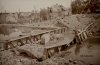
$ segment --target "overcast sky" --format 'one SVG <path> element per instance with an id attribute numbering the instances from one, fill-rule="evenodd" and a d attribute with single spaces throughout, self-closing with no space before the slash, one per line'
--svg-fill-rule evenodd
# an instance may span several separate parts
<path id="1" fill-rule="evenodd" d="M 67 7 L 70 7 L 71 0 L 0 0 L 0 11 L 4 11 L 3 12 L 6 10 L 8 12 L 14 12 L 19 11 L 20 8 L 20 11 L 27 11 L 25 12 L 30 11 L 34 9 L 37 9 L 38 10 L 42 8 L 47 8 L 45 7 L 51 6 L 57 3 L 60 4 L 61 4 Z"/>

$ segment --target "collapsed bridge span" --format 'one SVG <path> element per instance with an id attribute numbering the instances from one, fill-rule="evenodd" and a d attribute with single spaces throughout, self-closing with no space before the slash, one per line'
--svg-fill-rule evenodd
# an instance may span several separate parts
<path id="1" fill-rule="evenodd" d="M 61 28 L 48 31 L 40 33 L 40 32 L 35 34 L 31 34 L 23 36 L 19 36 L 19 37 L 4 41 L 5 42 L 1 42 L 3 43 L 3 47 L 2 50 L 6 50 L 16 48 L 19 53 L 19 54 L 24 53 L 25 53 L 29 56 L 33 58 L 40 58 L 45 59 L 49 58 L 55 54 L 56 53 L 58 53 L 65 50 L 72 45 L 76 43 L 80 43 L 86 39 L 91 36 L 91 27 L 92 29 L 95 25 L 96 24 L 92 23 L 91 24 L 86 27 L 87 28 L 82 29 L 82 31 L 78 32 L 80 31 L 75 30 L 74 32 L 72 31 L 70 31 L 65 28 Z M 38 49 L 38 47 L 34 48 L 32 48 L 36 46 L 35 45 L 43 47 L 39 50 L 35 50 Z M 43 40 L 43 35 L 44 37 L 46 33 L 47 37 L 50 37 L 47 41 L 46 36 Z M 63 34 L 63 36 L 57 36 L 55 37 L 56 34 Z M 54 35 L 54 37 L 51 36 Z M 40 54 L 42 55 L 39 55 Z"/>

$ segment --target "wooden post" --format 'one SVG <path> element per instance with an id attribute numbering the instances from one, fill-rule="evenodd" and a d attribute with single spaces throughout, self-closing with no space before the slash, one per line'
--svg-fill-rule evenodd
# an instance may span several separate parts
<path id="1" fill-rule="evenodd" d="M 50 49 L 47 50 L 48 55 L 49 59 L 52 55 Z"/>
<path id="2" fill-rule="evenodd" d="M 31 43 L 32 45 L 33 41 L 33 37 L 31 36 L 30 35 L 29 40 Z"/>
<path id="3" fill-rule="evenodd" d="M 75 37 L 73 41 L 75 45 L 76 42 L 77 44 L 76 39 Z M 67 46 L 68 46 L 68 45 L 67 44 Z"/>
<path id="4" fill-rule="evenodd" d="M 57 29 L 57 34 L 59 34 L 59 29 Z"/>
<path id="5" fill-rule="evenodd" d="M 63 33 L 63 27 L 61 30 L 61 33 Z"/>
<path id="6" fill-rule="evenodd" d="M 82 34 L 80 34 L 81 39 L 83 42 L 84 39 Z"/>
<path id="7" fill-rule="evenodd" d="M 65 33 L 65 29 L 64 27 L 64 31 Z"/>
<path id="8" fill-rule="evenodd" d="M 60 29 L 58 29 L 58 34 L 60 34 Z"/>
<path id="9" fill-rule="evenodd" d="M 38 38 L 38 44 L 40 44 L 41 39 L 41 35 L 39 33 Z"/>
<path id="10" fill-rule="evenodd" d="M 61 29 L 59 29 L 59 35 L 61 33 Z"/>
<path id="11" fill-rule="evenodd" d="M 54 30 L 55 35 L 56 34 L 56 30 Z"/>
<path id="12" fill-rule="evenodd" d="M 61 51 L 61 47 L 57 47 L 60 54 Z"/>
<path id="13" fill-rule="evenodd" d="M 81 39 L 80 41 L 79 36 L 77 36 L 76 39 L 76 43 L 81 44 Z"/>
<path id="14" fill-rule="evenodd" d="M 65 49 L 67 48 L 66 45 L 62 45 L 61 47 L 61 51 L 67 50 Z M 71 43 L 73 44 L 72 41 Z"/>
<path id="15" fill-rule="evenodd" d="M 62 33 L 64 33 L 64 27 L 62 30 Z"/>
<path id="16" fill-rule="evenodd" d="M 87 37 L 88 37 L 88 33 L 89 32 L 85 31 Z"/>
<path id="17" fill-rule="evenodd" d="M 28 40 L 29 40 L 27 36 L 26 40 L 26 44 L 29 44 Z"/>
<path id="18" fill-rule="evenodd" d="M 19 46 L 19 43 L 18 45 L 19 41 L 17 39 L 17 46 Z"/>
<path id="19" fill-rule="evenodd" d="M 32 43 L 34 44 L 35 40 L 35 36 L 32 37 L 33 41 Z"/>
<path id="20" fill-rule="evenodd" d="M 84 40 L 82 38 L 80 34 L 79 36 L 79 40 L 82 41 Z"/>
<path id="21" fill-rule="evenodd" d="M 49 50 L 45 49 L 44 50 L 43 60 L 47 59 L 48 57 L 48 51 Z"/>
<path id="22" fill-rule="evenodd" d="M 59 34 L 59 29 L 57 29 L 57 34 Z"/>
<path id="23" fill-rule="evenodd" d="M 62 33 L 64 33 L 64 28 L 62 28 Z"/>
<path id="24" fill-rule="evenodd" d="M 3 44 L 3 50 L 7 50 L 8 48 L 8 43 L 7 42 Z"/>
<path id="25" fill-rule="evenodd" d="M 59 51 L 58 47 L 55 47 L 54 49 L 55 53 L 58 53 Z"/>
<path id="26" fill-rule="evenodd" d="M 18 41 L 22 44 L 20 46 L 24 45 L 24 44 L 20 38 Z"/>
<path id="27" fill-rule="evenodd" d="M 12 42 L 8 42 L 8 45 L 12 48 L 14 48 L 14 44 L 13 46 Z"/>
<path id="28" fill-rule="evenodd" d="M 41 41 L 42 34 L 40 34 L 40 39 Z"/>
<path id="29" fill-rule="evenodd" d="M 28 39 L 28 40 L 31 45 L 33 41 L 32 40 L 31 41 L 32 37 L 31 35 Z"/>
<path id="30" fill-rule="evenodd" d="M 83 41 L 85 38 L 84 32 L 83 30 L 82 37 L 83 35 Z"/>
<path id="31" fill-rule="evenodd" d="M 16 46 L 17 48 L 17 40 L 16 40 L 12 42 L 15 48 Z"/>
<path id="32" fill-rule="evenodd" d="M 65 28 L 64 27 L 65 31 L 65 33 L 67 29 Z"/>
<path id="33" fill-rule="evenodd" d="M 86 32 L 83 33 L 83 34 L 86 40 L 87 37 Z"/>

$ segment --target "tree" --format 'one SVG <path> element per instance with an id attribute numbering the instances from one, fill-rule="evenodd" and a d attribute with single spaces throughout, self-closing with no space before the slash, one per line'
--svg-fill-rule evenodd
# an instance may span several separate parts
<path id="1" fill-rule="evenodd" d="M 95 13 L 96 11 L 100 6 L 100 2 L 97 2 L 100 0 L 74 0 L 76 1 L 72 1 L 71 5 L 72 13 L 74 14 L 87 13 Z M 100 10 L 100 9 L 99 8 L 99 10 Z"/>
<path id="2" fill-rule="evenodd" d="M 47 20 L 48 18 L 48 11 L 45 9 L 41 9 L 40 12 L 40 16 L 42 19 L 43 20 Z"/>
<path id="3" fill-rule="evenodd" d="M 81 13 L 82 9 L 81 11 L 82 7 L 81 9 L 82 3 L 82 1 L 80 0 L 74 0 L 76 1 L 72 1 L 71 6 L 73 15 L 74 14 L 76 14 L 77 12 L 77 14 Z"/>

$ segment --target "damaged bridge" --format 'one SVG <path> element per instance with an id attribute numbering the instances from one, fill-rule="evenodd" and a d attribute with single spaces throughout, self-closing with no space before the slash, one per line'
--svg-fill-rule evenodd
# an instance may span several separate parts
<path id="1" fill-rule="evenodd" d="M 2 45 L 3 45 L 2 48 L 2 50 L 15 49 L 16 49 L 15 52 L 19 54 L 19 55 L 23 53 L 25 53 L 32 58 L 36 58 L 36 59 L 40 58 L 45 59 L 49 58 L 55 54 L 56 53 L 58 53 L 65 50 L 72 45 L 76 43 L 80 43 L 86 39 L 91 36 L 92 32 L 91 34 L 92 30 L 91 32 L 92 28 L 96 25 L 93 23 L 90 24 L 86 27 L 80 31 L 75 30 L 75 31 L 68 30 L 64 27 L 65 28 L 62 28 L 51 30 L 44 32 L 41 33 L 39 32 L 35 34 L 31 34 L 18 37 L 19 38 L 15 38 L 8 40 L 4 41 Z"/>

